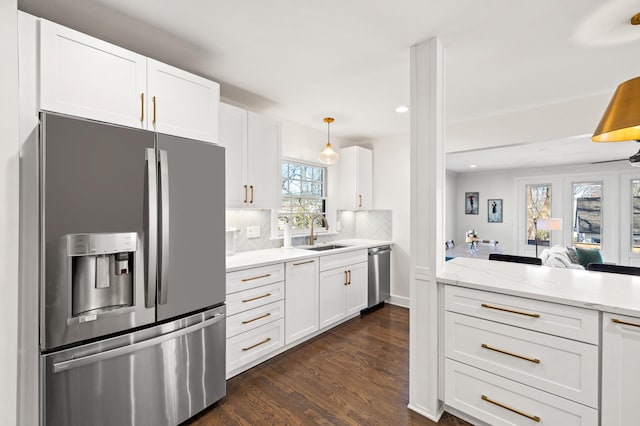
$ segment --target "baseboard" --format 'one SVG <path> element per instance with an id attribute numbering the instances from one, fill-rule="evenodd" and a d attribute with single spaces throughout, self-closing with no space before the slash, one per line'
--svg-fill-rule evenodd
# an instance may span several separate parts
<path id="1" fill-rule="evenodd" d="M 435 414 L 431 413 L 428 411 L 420 408 L 411 404 L 408 404 L 407 408 L 437 423 L 444 412 L 444 408 L 443 410 L 442 404 L 439 404 L 439 408 Z"/>
<path id="2" fill-rule="evenodd" d="M 386 302 L 392 305 L 408 308 L 410 307 L 410 298 L 401 296 L 391 295 L 389 299 Z"/>

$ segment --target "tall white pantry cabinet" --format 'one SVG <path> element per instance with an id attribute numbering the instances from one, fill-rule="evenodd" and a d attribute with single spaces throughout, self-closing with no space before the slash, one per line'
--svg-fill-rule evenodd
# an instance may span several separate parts
<path id="1" fill-rule="evenodd" d="M 40 109 L 126 126 L 157 131 L 162 133 L 210 142 L 218 142 L 218 121 L 219 85 L 212 81 L 49 21 L 41 19 L 39 45 L 40 69 Z"/>

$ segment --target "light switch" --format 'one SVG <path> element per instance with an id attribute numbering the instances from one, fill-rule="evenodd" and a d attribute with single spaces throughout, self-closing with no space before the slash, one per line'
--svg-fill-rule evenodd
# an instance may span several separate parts
<path id="1" fill-rule="evenodd" d="M 254 238 L 259 238 L 260 236 L 260 226 L 248 226 L 246 229 L 247 238 L 249 239 Z"/>

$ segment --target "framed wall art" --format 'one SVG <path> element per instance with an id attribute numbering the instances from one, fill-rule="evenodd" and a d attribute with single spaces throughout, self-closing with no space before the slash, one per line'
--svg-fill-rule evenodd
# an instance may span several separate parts
<path id="1" fill-rule="evenodd" d="M 503 199 L 488 199 L 488 223 L 499 223 L 503 222 Z"/>
<path id="2" fill-rule="evenodd" d="M 478 215 L 479 197 L 479 192 L 465 192 L 465 214 L 473 214 Z"/>

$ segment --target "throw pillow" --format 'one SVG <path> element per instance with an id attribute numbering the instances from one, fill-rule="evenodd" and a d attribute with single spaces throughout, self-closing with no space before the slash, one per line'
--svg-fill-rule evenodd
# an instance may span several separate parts
<path id="1" fill-rule="evenodd" d="M 588 249 L 576 247 L 576 253 L 580 264 L 586 268 L 589 263 L 602 263 L 603 261 L 601 254 L 599 249 Z"/>
<path id="2" fill-rule="evenodd" d="M 577 255 L 575 247 L 567 246 L 569 247 L 566 247 L 567 254 L 572 263 L 577 264 L 579 264 L 580 263 L 578 258 Z"/>

